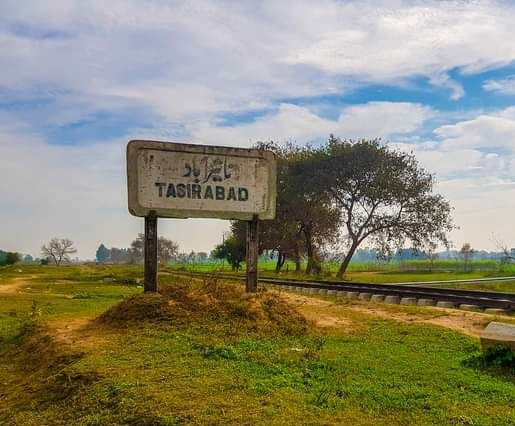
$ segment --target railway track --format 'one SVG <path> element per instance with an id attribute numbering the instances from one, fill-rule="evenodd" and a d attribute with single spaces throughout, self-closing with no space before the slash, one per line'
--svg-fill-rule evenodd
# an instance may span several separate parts
<path id="1" fill-rule="evenodd" d="M 290 289 L 312 294 L 327 294 L 339 297 L 345 297 L 364 300 L 383 301 L 387 303 L 396 303 L 408 305 L 452 307 L 467 309 L 485 309 L 492 313 L 515 313 L 515 293 L 509 293 L 440 288 L 391 284 L 353 283 L 342 281 L 306 280 L 298 280 L 266 278 L 259 278 L 259 283 L 267 287 Z M 192 276 L 211 276 L 231 280 L 244 281 L 246 277 L 228 274 L 175 271 L 172 274 Z"/>

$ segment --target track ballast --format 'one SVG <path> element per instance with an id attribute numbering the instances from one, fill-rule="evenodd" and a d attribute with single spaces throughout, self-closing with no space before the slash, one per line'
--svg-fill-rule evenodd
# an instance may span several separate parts
<path id="1" fill-rule="evenodd" d="M 364 283 L 352 283 L 345 281 L 301 280 L 266 278 L 259 278 L 259 283 L 268 286 L 280 286 L 286 288 L 293 288 L 318 290 L 322 292 L 329 291 L 376 295 L 395 296 L 402 298 L 428 299 L 437 302 L 449 302 L 457 306 L 464 305 L 470 305 L 485 309 L 489 308 L 500 309 L 510 312 L 515 312 L 515 293 L 492 292 L 426 287 L 414 287 L 402 285 Z M 245 277 L 232 274 L 206 273 L 179 271 L 172 271 L 175 275 L 208 276 L 232 280 L 245 280 Z"/>

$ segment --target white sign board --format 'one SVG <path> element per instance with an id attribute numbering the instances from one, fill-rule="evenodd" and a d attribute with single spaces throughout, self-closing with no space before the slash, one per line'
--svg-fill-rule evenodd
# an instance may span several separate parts
<path id="1" fill-rule="evenodd" d="M 148 216 L 152 212 L 159 217 L 183 218 L 194 217 L 205 217 L 229 219 L 251 220 L 256 214 L 259 219 L 273 219 L 275 215 L 276 193 L 276 161 L 273 152 L 260 150 L 152 141 L 135 140 L 128 143 L 127 150 L 128 199 L 130 213 L 136 216 Z"/>

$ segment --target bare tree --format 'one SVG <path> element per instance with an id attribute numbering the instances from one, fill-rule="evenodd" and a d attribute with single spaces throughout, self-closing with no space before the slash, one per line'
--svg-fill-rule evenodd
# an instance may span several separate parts
<path id="1" fill-rule="evenodd" d="M 464 269 L 466 270 L 468 269 L 468 265 L 475 253 L 475 250 L 471 247 L 470 243 L 464 243 L 461 249 L 460 248 L 459 254 L 462 259 L 464 263 Z"/>
<path id="2" fill-rule="evenodd" d="M 73 247 L 74 243 L 70 239 L 64 238 L 61 239 L 53 237 L 47 244 L 42 246 L 41 251 L 43 256 L 50 259 L 58 266 L 64 261 L 69 261 L 69 255 L 77 252 L 76 248 Z"/>
<path id="3" fill-rule="evenodd" d="M 174 257 L 178 254 L 179 248 L 178 244 L 173 241 L 161 236 L 158 239 L 158 260 L 161 265 L 165 265 Z M 132 240 L 130 251 L 131 263 L 141 263 L 144 258 L 144 234 L 139 233 L 137 238 L 133 241 Z"/>
<path id="4" fill-rule="evenodd" d="M 158 256 L 160 265 L 165 265 L 169 263 L 171 259 L 177 255 L 179 250 L 179 247 L 177 243 L 171 240 L 161 236 L 158 240 Z"/>
<path id="5" fill-rule="evenodd" d="M 129 250 L 130 256 L 130 263 L 142 263 L 144 258 L 144 234 L 140 233 L 139 233 L 136 239 L 131 242 L 131 246 Z"/>
<path id="6" fill-rule="evenodd" d="M 494 236 L 494 241 L 498 249 L 501 253 L 501 263 L 508 263 L 515 262 L 515 248 L 508 248 L 507 244 L 499 238 L 498 238 Z"/>

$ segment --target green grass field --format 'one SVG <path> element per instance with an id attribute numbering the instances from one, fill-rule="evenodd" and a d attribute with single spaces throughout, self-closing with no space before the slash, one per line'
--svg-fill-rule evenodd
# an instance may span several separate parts
<path id="1" fill-rule="evenodd" d="M 434 325 L 380 318 L 359 310 L 361 302 L 339 302 L 335 307 L 344 327 L 322 328 L 307 320 L 273 292 L 265 292 L 251 298 L 243 297 L 240 286 L 211 280 L 192 280 L 167 274 L 160 275 L 161 296 L 141 296 L 141 267 L 19 267 L 0 268 L 0 424 L 13 425 L 301 425 L 515 425 L 515 371 L 484 366 L 477 362 L 480 353 L 478 339 Z M 412 307 L 389 307 L 399 314 L 426 318 L 446 314 Z"/>
<path id="2" fill-rule="evenodd" d="M 497 277 L 504 276 L 515 276 L 515 264 L 506 264 L 502 265 L 498 262 L 488 260 L 472 261 L 465 266 L 462 261 L 452 260 L 436 260 L 432 266 L 428 260 L 413 260 L 405 262 L 361 263 L 352 263 L 343 279 L 358 283 L 394 283 L 432 281 L 456 280 Z M 294 273 L 294 264 L 287 264 L 279 274 L 274 273 L 275 264 L 270 261 L 259 263 L 260 277 L 276 277 L 292 279 L 311 279 L 315 277 L 302 273 Z M 221 263 L 217 264 L 207 263 L 205 264 L 173 264 L 164 269 L 169 270 L 183 270 L 195 272 L 214 272 L 233 273 L 229 265 Z M 515 280 L 502 282 L 474 284 L 451 284 L 445 287 L 490 291 L 515 292 Z M 337 280 L 335 274 L 338 268 L 337 264 L 324 264 L 322 273 L 319 277 L 326 280 Z M 244 268 L 237 273 L 244 275 Z"/>
<path id="3" fill-rule="evenodd" d="M 515 293 L 515 280 L 511 281 L 494 282 L 486 283 L 473 283 L 461 284 L 457 283 L 453 284 L 447 284 L 443 287 L 439 284 L 438 288 L 454 288 L 464 290 L 472 290 L 487 291 L 496 292 Z"/>

